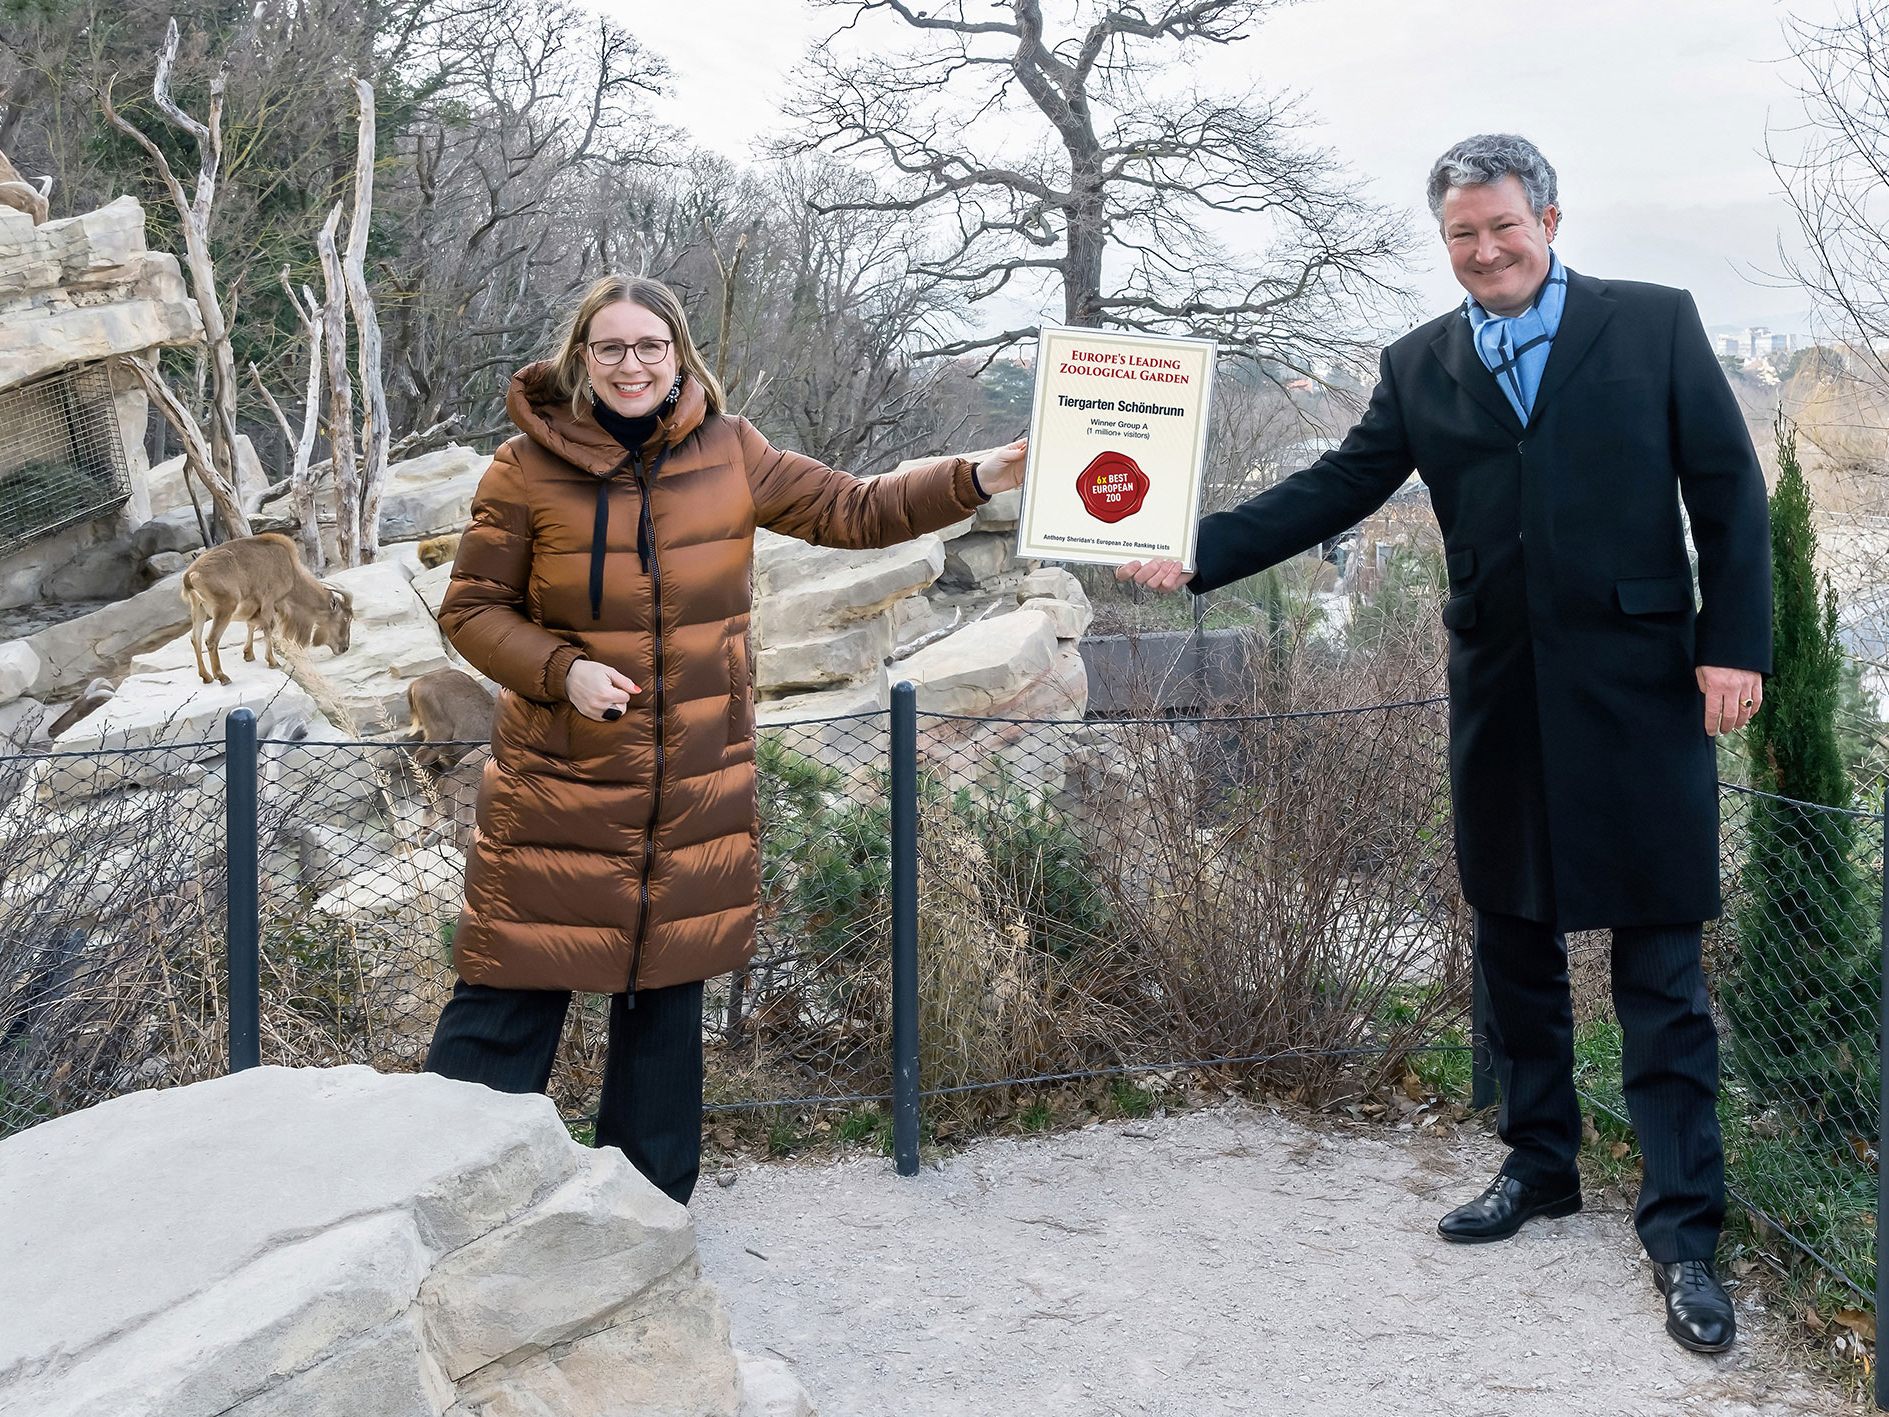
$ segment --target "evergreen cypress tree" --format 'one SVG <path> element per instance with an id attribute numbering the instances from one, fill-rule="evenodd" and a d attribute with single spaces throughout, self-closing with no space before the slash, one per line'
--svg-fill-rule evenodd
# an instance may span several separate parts
<path id="1" fill-rule="evenodd" d="M 1835 592 L 1817 575 L 1814 506 L 1797 456 L 1795 432 L 1780 416 L 1776 429 L 1780 474 L 1770 502 L 1774 592 L 1775 671 L 1767 683 L 1762 709 L 1745 733 L 1753 786 L 1770 796 L 1750 800 L 1748 856 L 1737 920 L 1740 956 L 1724 994 L 1736 1075 L 1764 1102 L 1780 1106 L 1817 1132 L 1833 1126 L 1847 1135 L 1869 1134 L 1877 1106 L 1876 1014 L 1880 973 L 1867 880 L 1859 865 L 1858 819 L 1803 803 L 1848 809 L 1854 803 L 1836 728 L 1845 666 L 1837 633 Z"/>

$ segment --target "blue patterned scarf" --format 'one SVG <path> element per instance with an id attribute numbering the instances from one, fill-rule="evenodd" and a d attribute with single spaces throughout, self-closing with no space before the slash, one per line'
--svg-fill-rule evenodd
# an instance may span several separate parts
<path id="1" fill-rule="evenodd" d="M 1512 317 L 1491 316 L 1472 296 L 1466 301 L 1465 310 L 1479 357 L 1497 380 L 1523 424 L 1527 424 L 1566 301 L 1567 279 L 1558 255 L 1551 251 L 1550 272 L 1530 308 Z"/>

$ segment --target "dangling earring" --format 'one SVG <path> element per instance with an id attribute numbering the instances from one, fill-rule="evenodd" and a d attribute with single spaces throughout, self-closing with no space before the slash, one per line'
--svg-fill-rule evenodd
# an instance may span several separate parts
<path id="1" fill-rule="evenodd" d="M 672 411 L 678 403 L 683 384 L 683 375 L 678 372 L 663 402 L 663 408 L 665 412 Z"/>

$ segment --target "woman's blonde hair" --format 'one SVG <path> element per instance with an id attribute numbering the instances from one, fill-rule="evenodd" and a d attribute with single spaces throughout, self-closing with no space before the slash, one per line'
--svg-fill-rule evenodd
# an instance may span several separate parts
<path id="1" fill-rule="evenodd" d="M 673 291 L 661 282 L 647 278 L 609 275 L 597 279 L 574 307 L 548 357 L 549 368 L 536 379 L 531 394 L 536 401 L 566 400 L 575 417 L 589 417 L 591 393 L 585 361 L 585 351 L 592 322 L 598 313 L 611 304 L 625 301 L 642 307 L 663 320 L 671 332 L 680 371 L 703 387 L 709 414 L 721 414 L 727 402 L 724 391 L 693 342 L 682 305 Z"/>

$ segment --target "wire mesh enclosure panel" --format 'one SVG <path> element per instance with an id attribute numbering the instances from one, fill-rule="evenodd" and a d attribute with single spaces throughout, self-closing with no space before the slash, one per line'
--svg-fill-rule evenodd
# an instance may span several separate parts
<path id="1" fill-rule="evenodd" d="M 1878 814 L 1813 805 L 1727 785 L 1721 789 L 1723 916 L 1706 924 L 1703 943 L 1706 978 L 1720 1035 L 1721 1081 L 1718 1110 L 1730 1193 L 1757 1215 L 1766 1242 L 1778 1235 L 1868 1299 L 1874 1283 L 1881 1063 L 1878 1042 L 1882 991 L 1883 818 Z M 1618 1134 L 1607 1138 L 1629 1182 L 1636 1168 L 1621 1080 L 1624 1039 L 1609 996 L 1610 941 L 1603 933 L 1569 937 L 1570 969 L 1575 994 L 1575 1077 L 1593 1104 L 1612 1114 Z"/>
<path id="2" fill-rule="evenodd" d="M 0 392 L 0 555 L 67 527 L 117 510 L 127 502 L 130 490 L 125 454 L 109 376 L 103 364 L 94 364 L 35 380 Z"/>

